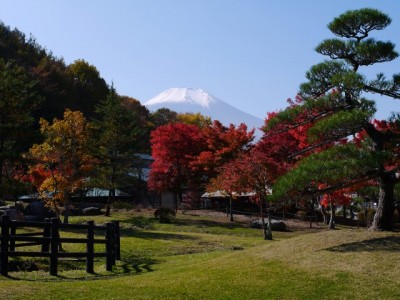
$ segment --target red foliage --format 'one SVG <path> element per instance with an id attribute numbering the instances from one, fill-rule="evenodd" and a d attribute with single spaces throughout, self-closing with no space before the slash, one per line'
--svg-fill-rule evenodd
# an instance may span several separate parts
<path id="1" fill-rule="evenodd" d="M 343 191 L 337 191 L 330 194 L 327 194 L 323 195 L 323 197 L 320 202 L 324 207 L 326 207 L 330 206 L 331 202 L 334 205 L 349 205 L 351 202 L 352 198 L 344 193 Z"/>
<path id="2" fill-rule="evenodd" d="M 348 205 L 350 204 L 352 200 L 351 196 L 349 196 L 351 193 L 357 189 L 357 187 L 351 187 L 353 188 L 348 188 L 335 191 L 330 193 L 324 194 L 320 202 L 320 204 L 326 207 L 330 206 L 331 204 L 334 205 Z M 319 184 L 318 187 L 319 190 L 323 190 L 328 187 L 327 186 L 326 184 Z"/>
<path id="3" fill-rule="evenodd" d="M 204 139 L 201 134 L 201 131 L 198 126 L 179 123 L 175 123 L 158 127 L 151 135 L 152 155 L 154 159 L 151 169 L 148 185 L 150 189 L 158 191 L 168 190 L 171 191 L 180 191 L 182 187 L 188 184 L 194 175 L 190 170 L 190 164 L 206 146 Z"/>
<path id="4" fill-rule="evenodd" d="M 239 154 L 248 149 L 249 145 L 253 138 L 254 130 L 248 132 L 246 124 L 241 124 L 236 127 L 232 124 L 228 127 L 223 126 L 219 121 L 214 121 L 212 125 L 203 130 L 202 135 L 207 145 L 205 150 L 200 153 L 192 165 L 193 171 L 201 170 L 206 174 L 208 178 L 214 177 L 215 170 L 219 167 L 239 156 Z"/>
<path id="5" fill-rule="evenodd" d="M 51 173 L 49 169 L 44 167 L 42 164 L 38 164 L 31 168 L 30 168 L 29 172 L 22 177 L 21 180 L 23 182 L 27 182 L 31 183 L 34 187 L 38 188 L 41 186 L 45 179 L 51 176 Z"/>

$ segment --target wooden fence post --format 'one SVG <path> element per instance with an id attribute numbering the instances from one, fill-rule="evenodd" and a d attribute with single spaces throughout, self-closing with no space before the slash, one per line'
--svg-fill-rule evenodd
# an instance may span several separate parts
<path id="1" fill-rule="evenodd" d="M 117 260 L 121 260 L 120 249 L 120 234 L 119 221 L 113 221 L 114 225 L 115 239 L 115 259 Z"/>
<path id="2" fill-rule="evenodd" d="M 43 232 L 43 238 L 49 238 L 51 235 L 51 219 L 47 218 L 43 221 L 45 222 L 45 227 L 44 225 Z M 42 245 L 41 253 L 42 252 L 49 252 L 50 248 L 50 242 L 47 240 L 43 240 Z M 47 227 L 46 225 L 47 223 L 48 225 Z"/>
<path id="3" fill-rule="evenodd" d="M 10 234 L 9 247 L 9 251 L 15 251 L 15 240 L 11 239 L 11 236 L 15 236 L 16 234 L 16 226 L 11 224 L 11 221 L 10 224 Z"/>
<path id="4" fill-rule="evenodd" d="M 59 219 L 57 218 L 52 218 L 51 221 L 51 239 L 50 260 L 50 274 L 56 276 L 57 276 L 58 262 L 58 256 L 59 236 Z"/>
<path id="5" fill-rule="evenodd" d="M 87 233 L 87 247 L 86 270 L 87 273 L 94 273 L 94 221 L 87 221 L 88 226 Z"/>
<path id="6" fill-rule="evenodd" d="M 106 230 L 105 234 L 106 242 L 106 270 L 108 271 L 112 271 L 112 267 L 115 263 L 115 250 L 114 229 L 114 224 L 109 222 L 110 223 L 106 223 Z"/>
<path id="7" fill-rule="evenodd" d="M 9 216 L 5 215 L 3 215 L 1 221 L 1 256 L 0 260 L 1 268 L 1 275 L 6 276 L 8 275 L 8 252 L 9 234 L 10 220 Z"/>

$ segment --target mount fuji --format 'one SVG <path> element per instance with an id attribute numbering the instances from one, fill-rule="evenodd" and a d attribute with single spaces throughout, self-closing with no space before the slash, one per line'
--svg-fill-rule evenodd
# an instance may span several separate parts
<path id="1" fill-rule="evenodd" d="M 249 130 L 255 128 L 256 130 L 255 135 L 257 139 L 261 137 L 263 133 L 258 129 L 263 126 L 263 120 L 240 110 L 225 102 L 213 96 L 202 89 L 194 88 L 170 88 L 143 103 L 150 111 L 155 111 L 161 108 L 167 108 L 178 113 L 199 113 L 212 119 L 220 121 L 223 125 L 228 126 L 231 124 L 238 125 L 241 123 L 245 123 Z"/>

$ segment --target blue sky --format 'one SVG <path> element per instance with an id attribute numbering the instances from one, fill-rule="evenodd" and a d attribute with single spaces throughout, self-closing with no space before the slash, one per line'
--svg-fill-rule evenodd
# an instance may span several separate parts
<path id="1" fill-rule="evenodd" d="M 253 0 L 68 0 L 1 0 L 0 20 L 6 24 L 36 38 L 38 43 L 58 57 L 63 57 L 67 65 L 77 59 L 84 59 L 96 67 L 109 84 L 113 82 L 119 93 L 133 97 L 143 102 L 171 87 L 191 87 L 200 88 L 244 111 L 264 119 L 267 112 L 285 108 L 287 98 L 293 98 L 298 90 L 299 84 L 305 81 L 305 73 L 311 66 L 325 59 L 313 50 L 323 39 L 333 37 L 326 25 L 334 18 L 347 10 L 367 7 L 376 8 L 388 14 L 392 19 L 392 23 L 386 30 L 376 33 L 375 38 L 394 41 L 400 53 L 400 1 L 396 0 Z M 373 95 L 378 105 L 378 118 L 387 117 L 391 111 L 400 112 L 400 102 Z M 368 74 L 383 72 L 390 77 L 394 73 L 400 73 L 400 58 L 395 61 L 374 67 Z"/>

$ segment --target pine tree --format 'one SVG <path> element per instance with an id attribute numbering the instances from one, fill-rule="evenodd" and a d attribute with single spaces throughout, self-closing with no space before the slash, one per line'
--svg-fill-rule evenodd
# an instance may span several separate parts
<path id="1" fill-rule="evenodd" d="M 115 189 L 125 183 L 130 169 L 133 163 L 140 126 L 138 124 L 138 117 L 134 111 L 130 110 L 125 107 L 121 96 L 118 95 L 112 86 L 111 90 L 107 98 L 100 103 L 96 108 L 96 112 L 99 118 L 94 123 L 96 141 L 97 155 L 99 162 L 96 172 L 95 182 L 109 191 L 109 195 L 105 215 L 109 217 L 111 205 L 115 196 Z"/>
<path id="2" fill-rule="evenodd" d="M 277 115 L 274 122 L 270 122 L 268 130 L 272 131 L 275 125 L 285 123 L 288 129 L 303 126 L 310 126 L 307 135 L 309 147 L 302 150 L 302 154 L 308 151 L 313 154 L 301 160 L 299 164 L 274 186 L 275 197 L 287 195 L 292 186 L 303 194 L 328 193 L 372 178 L 378 181 L 380 189 L 378 208 L 371 228 L 390 230 L 393 211 L 393 194 L 395 185 L 399 180 L 399 162 L 393 162 L 393 156 L 396 150 L 395 141 L 399 140 L 398 129 L 398 115 L 387 122 L 391 124 L 389 131 L 380 129 L 373 120 L 375 110 L 374 103 L 362 97 L 365 93 L 374 93 L 400 99 L 400 74 L 395 74 L 390 81 L 382 74 L 378 74 L 375 80 L 369 80 L 359 72 L 361 67 L 392 61 L 398 56 L 393 43 L 379 41 L 369 37 L 372 31 L 385 29 L 391 22 L 391 18 L 376 9 L 361 9 L 347 12 L 332 20 L 328 27 L 338 38 L 324 40 L 315 50 L 331 59 L 314 66 L 306 74 L 308 81 L 300 86 L 301 103 L 294 105 Z M 346 143 L 346 138 L 359 135 L 366 136 L 362 143 L 357 144 L 353 139 Z M 326 189 L 318 190 L 315 186 L 321 183 L 326 184 Z M 296 118 L 301 114 L 303 118 Z"/>

